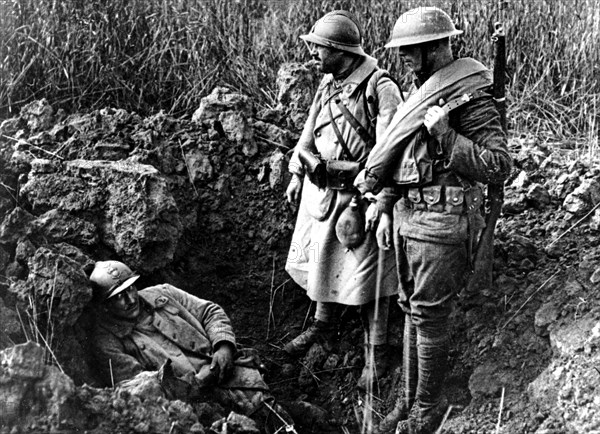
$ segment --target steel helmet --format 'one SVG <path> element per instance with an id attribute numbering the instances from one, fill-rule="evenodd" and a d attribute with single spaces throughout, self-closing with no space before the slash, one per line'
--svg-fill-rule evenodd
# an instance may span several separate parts
<path id="1" fill-rule="evenodd" d="M 317 21 L 308 34 L 299 36 L 301 39 L 315 44 L 340 50 L 362 56 L 367 56 L 361 45 L 362 39 L 362 32 L 355 17 L 349 12 L 341 10 L 336 10 L 326 14 L 322 18 Z"/>
<path id="2" fill-rule="evenodd" d="M 100 261 L 95 264 L 94 268 L 89 277 L 90 282 L 93 284 L 95 294 L 102 302 L 109 298 L 118 294 L 132 285 L 140 276 L 136 274 L 126 265 L 118 261 L 110 260 L 108 261 Z"/>
<path id="3" fill-rule="evenodd" d="M 399 17 L 394 26 L 390 42 L 385 45 L 386 48 L 398 47 L 419 44 L 452 36 L 462 34 L 463 30 L 457 30 L 454 25 L 450 17 L 442 10 L 436 7 L 419 7 L 411 10 L 404 13 Z"/>

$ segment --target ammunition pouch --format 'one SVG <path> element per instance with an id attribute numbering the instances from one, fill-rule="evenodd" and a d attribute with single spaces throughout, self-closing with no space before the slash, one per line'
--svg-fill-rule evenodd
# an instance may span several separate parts
<path id="1" fill-rule="evenodd" d="M 405 191 L 404 198 L 405 196 L 404 206 L 407 208 L 424 211 L 445 213 L 456 215 L 472 214 L 479 209 L 483 201 L 483 196 L 481 188 L 474 186 L 466 190 L 462 186 L 440 185 L 432 185 L 419 188 L 410 188 Z"/>
<path id="2" fill-rule="evenodd" d="M 358 162 L 341 160 L 330 160 L 326 162 L 327 185 L 330 189 L 337 190 L 352 190 L 354 180 L 362 168 L 362 164 Z"/>
<path id="3" fill-rule="evenodd" d="M 298 156 L 305 169 L 310 181 L 320 189 L 324 189 L 327 185 L 327 174 L 325 161 L 321 158 L 319 154 L 315 154 L 305 149 L 301 148 L 299 149 Z"/>

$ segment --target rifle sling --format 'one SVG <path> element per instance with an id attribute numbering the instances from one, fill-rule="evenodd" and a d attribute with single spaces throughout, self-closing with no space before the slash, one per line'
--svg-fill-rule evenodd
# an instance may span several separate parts
<path id="1" fill-rule="evenodd" d="M 491 96 L 489 92 L 487 87 L 482 89 L 478 89 L 470 93 L 466 93 L 460 97 L 454 99 L 445 104 L 442 108 L 448 113 L 458 108 L 475 99 Z"/>

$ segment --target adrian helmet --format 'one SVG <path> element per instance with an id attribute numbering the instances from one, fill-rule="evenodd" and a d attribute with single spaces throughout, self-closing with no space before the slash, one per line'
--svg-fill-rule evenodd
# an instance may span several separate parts
<path id="1" fill-rule="evenodd" d="M 316 22 L 309 33 L 305 35 L 301 35 L 300 38 L 308 42 L 323 46 L 332 48 L 362 56 L 367 56 L 361 45 L 362 41 L 362 31 L 355 17 L 349 12 L 341 10 L 336 10 L 326 14 Z"/>
<path id="2" fill-rule="evenodd" d="M 94 294 L 99 300 L 104 301 L 116 295 L 130 287 L 140 276 L 132 271 L 128 266 L 121 262 L 112 260 L 100 261 L 95 264 L 94 268 L 89 277 L 90 281 L 94 287 Z"/>
<path id="3" fill-rule="evenodd" d="M 437 40 L 456 35 L 462 34 L 463 31 L 457 29 L 449 16 L 442 10 L 436 7 L 419 7 L 411 10 L 404 13 L 399 17 L 394 26 L 390 42 L 385 45 L 386 48 L 390 48 L 397 47 L 420 44 L 431 41 Z"/>

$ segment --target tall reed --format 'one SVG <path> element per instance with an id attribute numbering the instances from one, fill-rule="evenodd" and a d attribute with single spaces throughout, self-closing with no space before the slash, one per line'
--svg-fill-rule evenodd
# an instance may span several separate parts
<path id="1" fill-rule="evenodd" d="M 312 23 L 330 9 L 342 8 L 355 12 L 365 30 L 365 48 L 400 79 L 403 75 L 402 66 L 394 51 L 383 48 L 399 15 L 410 8 L 424 3 L 414 0 L 337 0 L 299 0 L 292 2 L 272 0 L 0 0 L 0 115 L 12 115 L 25 103 L 45 96 L 54 105 L 72 110 L 114 106 L 144 113 L 156 112 L 160 109 L 175 115 L 190 113 L 198 106 L 199 100 L 217 85 L 225 85 L 250 95 L 263 107 L 275 104 L 275 79 L 278 67 L 284 62 L 308 60 L 308 52 L 297 36 L 309 31 Z M 455 40 L 455 52 L 461 56 L 474 56 L 491 66 L 490 30 L 495 21 L 503 21 L 507 32 L 510 127 L 517 132 L 530 132 L 561 137 L 568 135 L 597 138 L 599 122 L 597 109 L 600 96 L 600 8 L 594 0 L 516 2 L 507 0 L 433 0 L 427 4 L 441 7 L 450 13 L 464 33 Z"/>

